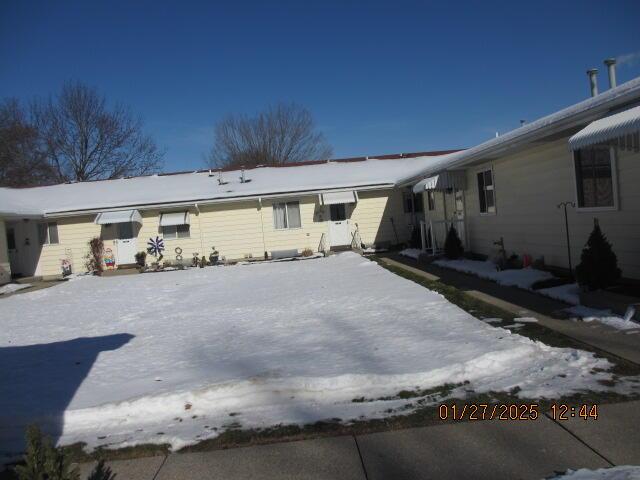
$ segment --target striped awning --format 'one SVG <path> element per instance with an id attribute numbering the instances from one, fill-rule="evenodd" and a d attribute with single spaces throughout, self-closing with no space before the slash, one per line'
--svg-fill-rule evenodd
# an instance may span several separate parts
<path id="1" fill-rule="evenodd" d="M 160 216 L 160 226 L 166 226 L 187 225 L 190 223 L 189 214 L 188 210 L 183 212 L 161 213 Z"/>
<path id="2" fill-rule="evenodd" d="M 136 222 L 142 225 L 142 218 L 138 210 L 126 210 L 122 211 L 116 211 L 102 212 L 97 215 L 94 222 L 99 225 Z"/>
<path id="3" fill-rule="evenodd" d="M 571 150 L 576 150 L 597 144 L 613 144 L 625 149 L 638 151 L 640 148 L 640 106 L 622 112 L 593 122 L 583 129 L 574 135 L 569 140 L 569 146 Z"/>
<path id="4" fill-rule="evenodd" d="M 466 176 L 464 171 L 458 170 L 452 171 L 443 172 L 437 175 L 424 179 L 416 184 L 413 188 L 414 193 L 420 193 L 426 190 L 434 190 L 459 189 L 464 190 L 466 187 Z"/>
<path id="5" fill-rule="evenodd" d="M 321 199 L 321 203 L 324 205 L 343 204 L 351 204 L 357 202 L 357 196 L 355 191 L 346 191 L 342 192 L 336 192 L 324 193 L 320 195 Z"/>

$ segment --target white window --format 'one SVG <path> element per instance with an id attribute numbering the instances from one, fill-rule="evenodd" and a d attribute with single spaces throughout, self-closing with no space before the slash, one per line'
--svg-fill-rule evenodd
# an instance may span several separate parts
<path id="1" fill-rule="evenodd" d="M 295 202 L 277 203 L 273 205 L 273 213 L 274 229 L 292 229 L 301 227 L 300 209 L 299 202 Z"/>
<path id="2" fill-rule="evenodd" d="M 190 225 L 186 224 L 178 225 L 165 226 L 161 227 L 162 229 L 162 234 L 165 239 L 190 238 Z"/>
<path id="3" fill-rule="evenodd" d="M 56 222 L 51 222 L 47 223 L 38 223 L 38 233 L 39 241 L 40 245 L 57 244 L 59 243 L 58 231 Z"/>
<path id="4" fill-rule="evenodd" d="M 578 208 L 616 208 L 615 166 L 611 149 L 607 146 L 596 146 L 574 152 L 574 161 L 576 178 L 577 198 Z"/>
<path id="5" fill-rule="evenodd" d="M 477 173 L 478 190 L 479 198 L 480 213 L 496 213 L 495 202 L 495 194 L 492 170 L 488 169 Z"/>

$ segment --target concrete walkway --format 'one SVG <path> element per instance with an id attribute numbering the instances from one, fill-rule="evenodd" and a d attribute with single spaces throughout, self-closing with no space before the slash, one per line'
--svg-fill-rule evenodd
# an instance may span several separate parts
<path id="1" fill-rule="evenodd" d="M 381 259 L 384 263 L 401 268 L 430 280 L 436 280 L 455 287 L 471 296 L 521 317 L 529 316 L 537 318 L 540 324 L 588 345 L 633 362 L 640 365 L 640 335 L 619 330 L 597 322 L 577 322 L 562 318 L 561 311 L 569 306 L 565 303 L 515 287 L 508 287 L 471 275 L 432 265 L 420 264 L 415 260 L 392 254 Z"/>
<path id="2" fill-rule="evenodd" d="M 541 479 L 570 468 L 601 468 L 615 465 L 640 464 L 640 402 L 600 405 L 598 420 L 571 419 L 559 423 L 543 415 L 532 421 L 498 421 L 464 422 L 362 435 L 336 437 L 197 453 L 189 453 L 111 462 L 110 466 L 116 474 L 116 480 L 239 479 L 356 479 L 360 480 L 387 479 L 446 479 L 463 478 L 486 479 Z M 85 479 L 93 464 L 81 465 L 81 478 Z"/>

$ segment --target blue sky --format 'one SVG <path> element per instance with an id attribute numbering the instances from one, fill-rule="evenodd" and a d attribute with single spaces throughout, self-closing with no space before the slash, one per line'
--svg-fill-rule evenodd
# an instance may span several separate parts
<path id="1" fill-rule="evenodd" d="M 55 93 L 66 80 L 80 80 L 98 88 L 111 101 L 123 101 L 144 119 L 146 129 L 166 151 L 165 171 L 202 168 L 204 154 L 212 143 L 212 126 L 227 113 L 253 113 L 276 101 L 294 101 L 308 107 L 334 149 L 335 157 L 468 147 L 518 126 L 520 119 L 532 120 L 589 96 L 586 68 L 599 67 L 601 90 L 608 87 L 602 60 L 609 56 L 624 56 L 618 71 L 619 84 L 640 75 L 640 1 L 625 1 L 447 2 L 357 2 L 347 1 L 297 2 L 83 1 L 28 1 L 0 2 L 0 95 L 23 99 Z"/>

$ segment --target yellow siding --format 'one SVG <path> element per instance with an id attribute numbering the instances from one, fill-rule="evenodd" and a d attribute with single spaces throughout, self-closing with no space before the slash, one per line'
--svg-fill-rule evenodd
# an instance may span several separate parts
<path id="1" fill-rule="evenodd" d="M 71 261 L 73 272 L 81 272 L 86 271 L 85 264 L 87 255 L 89 251 L 88 241 L 92 238 L 100 235 L 100 226 L 93 223 L 94 216 L 85 216 L 81 217 L 72 217 L 55 219 L 58 225 L 59 244 L 42 245 L 35 274 L 45 276 L 61 274 L 61 264 L 63 259 L 68 259 Z"/>
<path id="2" fill-rule="evenodd" d="M 244 202 L 215 204 L 200 207 L 201 211 L 200 218 L 205 257 L 209 255 L 213 246 L 227 259 L 240 259 L 250 254 L 256 258 L 262 258 L 264 254 L 264 248 L 262 240 L 262 234 L 257 199 Z"/>
<path id="3" fill-rule="evenodd" d="M 393 244 L 407 241 L 410 237 L 410 218 L 404 212 L 402 190 L 390 190 L 358 192 L 359 200 L 352 212 L 351 217 L 352 229 L 357 223 L 362 241 L 368 245 L 372 244 L 389 243 Z"/>
<path id="4" fill-rule="evenodd" d="M 494 171 L 495 193 L 497 214 L 493 215 L 479 215 L 476 173 L 481 167 L 468 168 L 466 199 L 468 228 L 472 250 L 490 255 L 495 249 L 493 242 L 503 235 L 507 252 L 520 254 L 529 253 L 535 257 L 543 255 L 547 264 L 568 267 L 564 214 L 556 206 L 563 201 L 576 201 L 576 191 L 572 156 L 567 147 L 567 137 L 557 141 L 530 149 L 525 152 L 504 157 L 484 166 L 492 165 Z M 588 212 L 569 208 L 569 224 L 573 266 L 579 263 L 581 251 L 593 226 L 593 219 L 598 218 L 603 231 L 612 244 L 624 276 L 631 278 L 640 278 L 640 166 L 640 154 L 622 151 L 617 156 L 619 210 L 610 211 Z"/>
<path id="5" fill-rule="evenodd" d="M 6 231 L 5 225 L 4 221 L 0 220 L 0 285 L 7 283 L 11 280 L 11 273 L 8 254 Z"/>
<path id="6" fill-rule="evenodd" d="M 276 200 L 262 200 L 262 207 L 257 200 L 207 205 L 189 207 L 190 217 L 190 238 L 165 239 L 164 260 L 174 260 L 176 256 L 175 247 L 181 247 L 183 259 L 191 259 L 196 252 L 200 256 L 208 256 L 214 246 L 222 256 L 229 260 L 248 258 L 263 258 L 265 251 L 271 254 L 274 250 L 307 249 L 317 251 L 323 233 L 328 233 L 328 212 L 326 207 L 319 205 L 318 195 L 307 195 L 296 199 Z M 358 223 L 362 240 L 366 243 L 396 243 L 396 233 L 400 242 L 408 240 L 410 233 L 409 218 L 403 211 L 402 192 L 390 189 L 384 191 L 360 192 L 358 204 L 349 208 L 352 231 Z M 56 220 L 58 224 L 59 245 L 43 245 L 35 274 L 48 276 L 61 274 L 61 261 L 66 258 L 71 260 L 74 272 L 85 271 L 85 257 L 88 252 L 88 241 L 95 236 L 101 236 L 106 249 L 111 248 L 115 254 L 114 238 L 118 229 L 115 225 L 101 227 L 93 223 L 95 216 L 61 218 Z M 274 228 L 273 215 L 273 204 L 282 201 L 296 201 L 300 201 L 301 228 L 278 230 Z M 148 239 L 162 235 L 159 225 L 160 210 L 141 210 L 143 224 L 136 227 L 137 241 L 137 251 L 145 251 Z M 185 211 L 183 208 L 162 210 L 162 212 Z M 148 255 L 147 262 L 151 262 L 155 259 Z M 395 232 L 391 222 L 392 217 L 395 223 Z"/>

